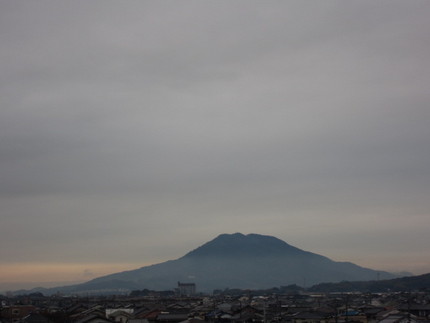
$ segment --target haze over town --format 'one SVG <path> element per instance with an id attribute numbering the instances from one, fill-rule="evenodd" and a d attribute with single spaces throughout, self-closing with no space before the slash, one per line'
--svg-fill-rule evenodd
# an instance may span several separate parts
<path id="1" fill-rule="evenodd" d="M 275 236 L 294 246 L 340 261 L 349 261 L 372 269 L 419 274 L 430 272 L 430 172 L 429 125 L 430 43 L 428 38 L 430 5 L 429 1 L 211 1 L 66 1 L 0 1 L 1 68 L 0 79 L 0 290 L 89 280 L 95 277 L 181 257 L 221 233 L 257 233 Z"/>

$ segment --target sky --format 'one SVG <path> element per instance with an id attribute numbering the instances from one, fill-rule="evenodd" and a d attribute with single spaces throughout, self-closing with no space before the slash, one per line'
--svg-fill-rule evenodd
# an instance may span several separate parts
<path id="1" fill-rule="evenodd" d="M 349 261 L 372 269 L 421 274 L 430 272 L 430 90 L 429 1 L 366 0 L 362 1 L 255 1 L 251 0 L 183 1 L 55 1 L 4 1 L 0 2 L 0 289 L 83 281 L 107 274 L 178 258 L 222 233 L 256 233 L 275 236 L 294 246 L 340 261 Z"/>

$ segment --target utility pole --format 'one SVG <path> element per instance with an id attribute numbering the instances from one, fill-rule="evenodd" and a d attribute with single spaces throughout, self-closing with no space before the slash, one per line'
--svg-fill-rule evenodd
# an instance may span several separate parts
<path id="1" fill-rule="evenodd" d="M 264 323 L 267 323 L 267 318 L 266 313 L 267 315 L 266 310 L 266 301 L 265 299 L 263 304 L 264 318 Z"/>
<path id="2" fill-rule="evenodd" d="M 348 323 L 349 319 L 348 318 L 348 314 L 349 300 L 349 296 L 347 293 L 345 300 L 345 323 Z"/>
<path id="3" fill-rule="evenodd" d="M 407 301 L 408 308 L 407 321 L 409 323 L 411 322 L 411 313 L 410 315 L 411 307 L 411 291 L 409 290 Z"/>

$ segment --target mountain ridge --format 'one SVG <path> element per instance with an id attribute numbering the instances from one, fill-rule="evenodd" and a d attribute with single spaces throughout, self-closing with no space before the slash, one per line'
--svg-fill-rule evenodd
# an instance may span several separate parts
<path id="1" fill-rule="evenodd" d="M 288 249 L 293 253 L 306 252 L 287 243 L 273 236 L 263 235 L 252 233 L 245 235 L 241 233 L 235 233 L 233 234 L 221 234 L 214 239 L 191 251 L 184 255 L 183 258 L 201 256 L 213 256 L 215 255 L 224 257 L 233 256 L 239 256 L 248 255 L 251 250 L 253 256 L 266 256 L 277 253 L 284 252 Z M 233 243 L 236 248 L 230 248 Z"/>
<path id="2" fill-rule="evenodd" d="M 172 290 L 177 286 L 177 282 L 195 282 L 198 291 L 209 292 L 215 289 L 235 288 L 254 289 L 261 289 L 294 284 L 302 286 L 310 286 L 320 283 L 367 280 L 396 278 L 396 276 L 387 272 L 365 268 L 349 262 L 336 262 L 324 256 L 297 248 L 276 237 L 252 233 L 245 235 L 241 233 L 221 234 L 177 259 L 135 269 L 102 276 L 81 284 L 54 289 L 52 291 L 76 292 L 88 290 L 103 290 L 123 288 L 128 290 L 135 289 Z"/>

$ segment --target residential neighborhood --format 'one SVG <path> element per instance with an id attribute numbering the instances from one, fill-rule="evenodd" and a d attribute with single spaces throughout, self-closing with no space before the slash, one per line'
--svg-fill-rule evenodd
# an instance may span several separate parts
<path id="1" fill-rule="evenodd" d="M 305 292 L 263 295 L 251 290 L 244 290 L 241 294 L 236 291 L 232 293 L 227 289 L 211 295 L 198 294 L 190 295 L 182 295 L 177 293 L 155 292 L 145 292 L 146 296 L 139 296 L 138 291 L 128 295 L 92 296 L 54 295 L 48 296 L 38 293 L 15 296 L 1 296 L 0 323 L 20 322 L 55 323 L 59 322 L 70 323 L 103 323 L 107 322 L 136 323 L 258 323 L 398 323 L 430 322 L 430 293 L 426 291 L 403 293 L 325 293 L 314 294 Z M 196 286 L 188 285 L 191 290 Z"/>

